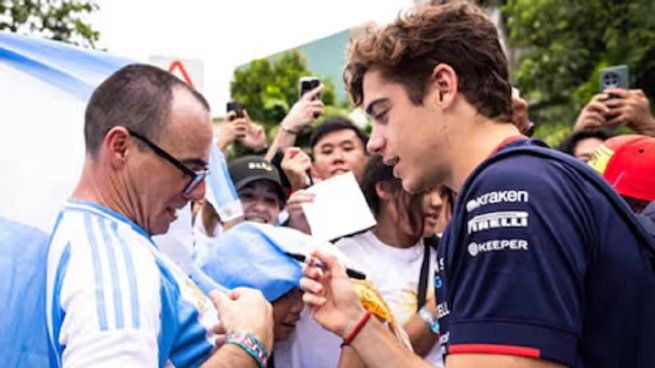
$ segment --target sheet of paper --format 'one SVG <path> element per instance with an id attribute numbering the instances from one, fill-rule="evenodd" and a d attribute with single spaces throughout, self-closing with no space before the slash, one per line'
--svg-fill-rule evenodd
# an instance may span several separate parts
<path id="1" fill-rule="evenodd" d="M 375 226 L 376 222 L 369 208 L 353 173 L 349 172 L 320 182 L 306 190 L 316 194 L 315 198 L 313 203 L 306 203 L 302 205 L 306 217 L 312 231 L 313 236 L 322 240 L 331 240 Z"/>

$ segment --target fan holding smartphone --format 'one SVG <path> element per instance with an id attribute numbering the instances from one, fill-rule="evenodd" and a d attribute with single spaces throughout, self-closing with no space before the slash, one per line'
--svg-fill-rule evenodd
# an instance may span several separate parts
<path id="1" fill-rule="evenodd" d="M 266 160 L 271 161 L 275 155 L 295 145 L 297 136 L 302 129 L 312 124 L 323 112 L 324 105 L 320 98 L 324 86 L 318 77 L 312 76 L 310 77 L 302 77 L 299 81 L 299 99 L 292 107 L 279 126 L 280 128 L 274 141 L 266 155 Z"/>
<path id="2" fill-rule="evenodd" d="M 236 142 L 255 151 L 261 151 L 267 146 L 266 135 L 263 126 L 252 122 L 247 112 L 239 102 L 232 101 L 227 103 L 226 109 L 227 113 L 225 119 L 227 121 L 219 126 L 218 147 L 225 152 L 230 146 Z"/>
<path id="3" fill-rule="evenodd" d="M 574 126 L 574 131 L 607 127 L 625 126 L 640 134 L 655 136 L 655 118 L 651 115 L 648 97 L 639 89 L 630 89 L 629 76 L 629 69 L 626 64 L 604 68 L 599 73 L 599 93 L 594 96 L 581 111 Z"/>

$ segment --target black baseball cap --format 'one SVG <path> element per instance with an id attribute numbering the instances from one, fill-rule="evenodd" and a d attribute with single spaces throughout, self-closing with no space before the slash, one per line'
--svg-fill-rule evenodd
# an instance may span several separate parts
<path id="1" fill-rule="evenodd" d="M 279 171 L 270 163 L 266 161 L 261 157 L 257 156 L 246 156 L 233 161 L 228 167 L 229 173 L 237 191 L 254 182 L 262 180 L 268 181 L 272 183 L 278 196 L 282 203 L 286 203 L 286 197 L 280 177 Z"/>

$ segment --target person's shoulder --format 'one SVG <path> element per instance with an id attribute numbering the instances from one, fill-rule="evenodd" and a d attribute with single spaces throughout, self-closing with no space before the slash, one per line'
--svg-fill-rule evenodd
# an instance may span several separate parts
<path id="1" fill-rule="evenodd" d="M 372 231 L 368 231 L 351 236 L 342 238 L 334 244 L 338 248 L 344 253 L 355 250 L 365 247 L 368 242 L 369 235 Z"/>
<path id="2" fill-rule="evenodd" d="M 534 190 L 543 192 L 567 190 L 571 187 L 587 190 L 591 187 L 583 172 L 593 170 L 584 165 L 548 148 L 529 146 L 532 150 L 518 150 L 507 152 L 501 156 L 484 162 L 475 170 L 473 175 L 467 183 L 468 193 L 476 194 L 478 192 L 492 190 L 496 188 L 508 190 L 515 189 Z"/>
<path id="3" fill-rule="evenodd" d="M 351 237 L 341 239 L 335 245 L 345 256 L 348 259 L 350 266 L 359 269 L 367 269 L 369 265 L 370 257 L 375 250 L 371 245 L 371 237 L 374 237 L 372 231 L 368 231 L 363 233 L 355 235 Z"/>

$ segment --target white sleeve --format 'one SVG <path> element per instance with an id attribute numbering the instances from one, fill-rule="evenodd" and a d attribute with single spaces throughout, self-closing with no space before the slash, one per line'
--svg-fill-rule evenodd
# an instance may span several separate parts
<path id="1" fill-rule="evenodd" d="M 161 328 L 160 315 L 161 308 L 160 285 L 160 276 L 156 264 L 150 255 L 133 248 L 127 248 L 115 235 L 110 235 L 104 243 L 98 238 L 96 244 L 75 247 L 64 277 L 60 294 L 60 301 L 64 314 L 58 340 L 63 347 L 62 364 L 64 368 L 83 367 L 159 367 L 158 335 Z"/>

